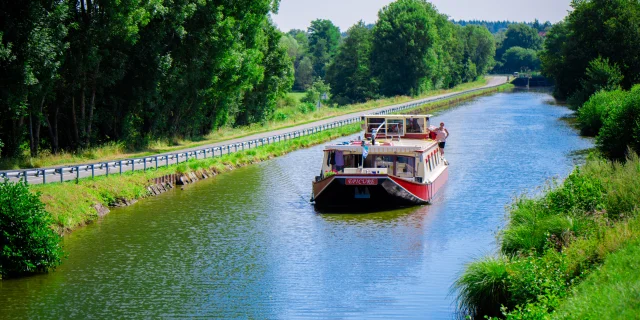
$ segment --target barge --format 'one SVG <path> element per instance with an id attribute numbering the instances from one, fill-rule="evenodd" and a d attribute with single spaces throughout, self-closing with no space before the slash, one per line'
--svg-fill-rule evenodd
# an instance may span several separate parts
<path id="1" fill-rule="evenodd" d="M 397 207 L 426 204 L 432 201 L 448 180 L 448 163 L 444 158 L 429 124 L 430 115 L 373 115 L 364 117 L 364 138 L 325 146 L 320 175 L 316 176 L 312 184 L 312 200 L 318 208 L 352 207 L 362 208 Z"/>

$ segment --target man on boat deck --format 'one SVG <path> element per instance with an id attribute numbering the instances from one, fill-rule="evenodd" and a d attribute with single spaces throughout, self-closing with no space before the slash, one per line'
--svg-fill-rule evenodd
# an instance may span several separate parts
<path id="1" fill-rule="evenodd" d="M 447 137 L 448 138 L 449 134 L 448 130 L 444 127 L 444 122 L 441 122 L 439 127 L 434 130 L 436 134 L 436 139 L 438 142 L 438 144 L 440 151 L 441 156 L 445 155 L 444 154 L 444 150 L 446 142 Z"/>

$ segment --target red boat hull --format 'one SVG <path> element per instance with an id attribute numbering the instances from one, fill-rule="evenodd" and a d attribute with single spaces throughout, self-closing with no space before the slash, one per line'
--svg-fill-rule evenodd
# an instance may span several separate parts
<path id="1" fill-rule="evenodd" d="M 419 205 L 430 203 L 442 188 L 448 178 L 448 168 L 446 167 L 433 183 L 418 183 L 393 176 L 383 175 L 336 175 L 313 183 L 313 200 L 318 207 L 348 207 L 352 206 L 363 207 L 377 207 L 382 206 L 386 207 Z"/>

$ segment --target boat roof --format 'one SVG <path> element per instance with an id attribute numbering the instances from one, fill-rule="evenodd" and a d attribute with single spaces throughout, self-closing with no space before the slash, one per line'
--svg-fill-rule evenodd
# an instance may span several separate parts
<path id="1" fill-rule="evenodd" d="M 343 151 L 359 153 L 362 152 L 362 142 L 364 141 L 366 146 L 369 148 L 369 153 L 395 153 L 399 154 L 404 153 L 419 152 L 423 152 L 436 146 L 437 142 L 432 140 L 403 139 L 399 141 L 391 141 L 379 139 L 383 143 L 376 143 L 376 145 L 372 145 L 370 140 L 361 140 L 346 141 L 341 143 L 326 145 L 325 147 L 325 151 L 339 150 Z"/>
<path id="2" fill-rule="evenodd" d="M 422 114 L 418 115 L 366 115 L 363 117 L 367 119 L 370 118 L 385 118 L 394 119 L 413 118 L 420 118 L 425 117 L 429 118 L 433 116 L 434 115 L 428 114 Z"/>

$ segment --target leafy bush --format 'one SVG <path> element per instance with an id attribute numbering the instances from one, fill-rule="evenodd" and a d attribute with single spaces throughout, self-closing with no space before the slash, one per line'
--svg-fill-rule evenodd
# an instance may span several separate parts
<path id="1" fill-rule="evenodd" d="M 62 249 L 60 243 L 61 237 L 50 227 L 53 223 L 51 216 L 46 212 L 38 194 L 31 193 L 24 182 L 12 183 L 5 180 L 0 186 L 0 239 L 0 276 L 4 277 L 39 272 L 45 272 L 61 263 Z"/>
<path id="2" fill-rule="evenodd" d="M 331 98 L 330 95 L 331 88 L 330 85 L 325 83 L 322 79 L 318 78 L 309 89 L 306 93 L 305 97 L 301 99 L 301 102 L 311 103 L 314 104 L 318 102 L 322 97 L 325 93 L 327 100 Z"/>
<path id="3" fill-rule="evenodd" d="M 578 110 L 578 121 L 580 126 L 581 134 L 588 136 L 596 136 L 601 128 L 611 109 L 615 109 L 619 108 L 627 94 L 628 93 L 622 90 L 608 91 L 603 90 L 591 96 L 587 102 Z"/>
<path id="4" fill-rule="evenodd" d="M 298 102 L 296 98 L 294 96 L 290 95 L 285 95 L 285 96 L 279 99 L 278 98 L 277 105 L 278 108 L 289 107 L 295 106 Z"/>
<path id="5" fill-rule="evenodd" d="M 311 113 L 311 112 L 315 111 L 316 107 L 313 103 L 308 103 L 302 103 L 299 105 L 298 106 L 298 110 L 303 114 Z"/>
<path id="6" fill-rule="evenodd" d="M 280 110 L 278 110 L 274 113 L 273 118 L 274 120 L 279 122 L 281 121 L 285 121 L 288 117 L 288 115 L 282 111 Z"/>
<path id="7" fill-rule="evenodd" d="M 620 106 L 611 110 L 602 127 L 597 137 L 597 147 L 609 158 L 615 160 L 623 161 L 628 154 L 628 147 L 636 152 L 640 152 L 640 85 L 635 85 L 626 97 Z"/>
<path id="8" fill-rule="evenodd" d="M 619 67 L 615 64 L 610 64 L 609 59 L 598 57 L 590 62 L 585 74 L 585 79 L 580 81 L 581 88 L 569 97 L 568 102 L 571 107 L 575 110 L 577 110 L 595 93 L 602 90 L 608 91 L 619 90 L 624 77 Z"/>

